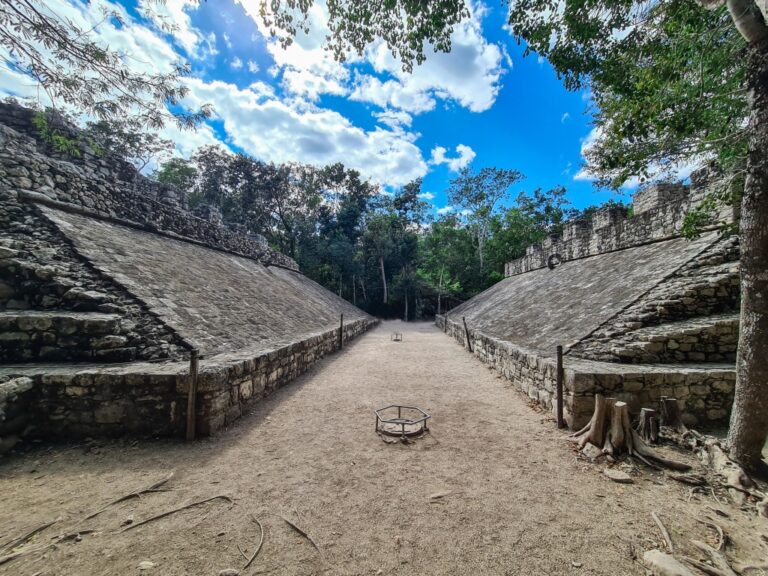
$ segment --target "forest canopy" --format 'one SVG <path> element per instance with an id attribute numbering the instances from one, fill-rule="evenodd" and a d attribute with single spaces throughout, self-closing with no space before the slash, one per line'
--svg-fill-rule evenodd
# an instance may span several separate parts
<path id="1" fill-rule="evenodd" d="M 218 146 L 204 146 L 188 160 L 174 158 L 162 163 L 151 176 L 161 182 L 173 184 L 186 192 L 191 208 L 205 203 L 219 208 L 225 221 L 249 233 L 263 235 L 272 247 L 296 259 L 304 274 L 371 313 L 387 317 L 422 318 L 443 311 L 476 294 L 503 278 L 504 263 L 524 255 L 526 247 L 560 231 L 565 220 L 590 215 L 595 207 L 579 212 L 568 202 L 563 187 L 514 193 L 525 177 L 517 170 L 488 167 L 477 169 L 467 166 L 451 181 L 448 192 L 453 209 L 441 215 L 432 215 L 419 178 L 394 191 L 386 191 L 340 163 L 319 167 L 297 164 L 270 164 L 240 153 L 234 154 Z"/>

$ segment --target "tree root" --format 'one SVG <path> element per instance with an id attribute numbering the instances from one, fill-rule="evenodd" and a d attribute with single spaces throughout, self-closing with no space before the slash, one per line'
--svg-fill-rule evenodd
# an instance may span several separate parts
<path id="1" fill-rule="evenodd" d="M 59 520 L 54 520 L 43 524 L 35 528 L 5 545 L 2 550 L 5 551 L 11 551 L 19 546 L 24 544 L 34 536 L 39 533 L 43 531 L 57 522 Z"/>
<path id="2" fill-rule="evenodd" d="M 174 472 L 172 472 L 162 479 L 144 488 L 135 491 L 110 502 L 100 509 L 83 518 L 85 520 L 92 519 L 110 507 L 114 505 L 133 498 L 140 498 L 142 494 L 164 491 L 159 488 L 172 479 Z"/>
<path id="3" fill-rule="evenodd" d="M 251 520 L 259 526 L 260 532 L 260 538 L 259 543 L 255 551 L 250 558 L 246 558 L 247 561 L 243 568 L 243 571 L 247 569 L 253 562 L 259 553 L 262 547 L 264 540 L 265 533 L 262 524 L 252 515 L 250 515 Z"/>
<path id="4" fill-rule="evenodd" d="M 569 439 L 575 442 L 582 450 L 588 442 L 601 449 L 604 453 L 615 457 L 624 454 L 631 456 L 654 468 L 664 467 L 680 471 L 687 471 L 691 469 L 689 465 L 662 457 L 647 445 L 640 436 L 630 425 L 628 407 L 626 403 L 597 394 L 595 398 L 595 407 L 592 418 L 588 424 L 581 430 L 571 435 Z"/>
<path id="5" fill-rule="evenodd" d="M 44 551 L 66 541 L 73 540 L 84 534 L 89 534 L 96 531 L 92 529 L 85 529 L 79 531 L 61 535 L 57 537 L 55 541 L 51 543 L 26 550 L 22 550 L 0 557 L 0 566 L 17 558 L 29 555 L 38 552 Z"/>
<path id="6" fill-rule="evenodd" d="M 724 555 L 710 546 L 700 541 L 692 540 L 692 544 L 701 550 L 709 556 L 712 565 L 705 564 L 689 557 L 683 557 L 683 560 L 706 574 L 713 576 L 739 576 L 732 568 Z"/>
<path id="7" fill-rule="evenodd" d="M 284 516 L 280 515 L 281 518 L 294 530 L 299 534 L 308 540 L 315 549 L 320 553 L 320 549 L 316 542 L 311 538 L 308 533 L 286 518 Z"/>
<path id="8" fill-rule="evenodd" d="M 674 551 L 672 541 L 668 532 L 666 528 L 656 513 L 652 511 L 651 515 L 653 519 L 657 525 L 661 533 L 664 540 L 669 553 L 673 553 Z"/>
<path id="9" fill-rule="evenodd" d="M 232 503 L 232 499 L 228 496 L 224 495 L 218 495 L 213 497 L 191 503 L 159 514 L 146 519 L 142 521 L 128 526 L 120 532 L 126 532 L 134 529 L 154 521 L 171 515 L 184 510 L 201 505 L 208 502 L 219 499 L 223 499 L 231 503 Z"/>

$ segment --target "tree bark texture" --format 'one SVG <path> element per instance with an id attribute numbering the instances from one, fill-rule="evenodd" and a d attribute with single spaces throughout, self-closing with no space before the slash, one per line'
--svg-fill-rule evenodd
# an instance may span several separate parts
<path id="1" fill-rule="evenodd" d="M 750 43 L 748 50 L 747 80 L 751 101 L 751 111 L 749 123 L 750 137 L 746 177 L 743 195 L 740 228 L 741 266 L 741 299 L 740 330 L 736 366 L 737 380 L 728 438 L 732 458 L 750 470 L 757 468 L 768 433 L 768 40 Z"/>

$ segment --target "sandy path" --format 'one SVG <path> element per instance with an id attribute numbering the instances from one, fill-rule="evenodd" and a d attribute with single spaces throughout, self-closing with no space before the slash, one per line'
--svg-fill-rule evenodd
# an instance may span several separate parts
<path id="1" fill-rule="evenodd" d="M 658 486 L 647 473 L 633 485 L 612 484 L 593 466 L 579 461 L 546 416 L 530 408 L 520 394 L 430 324 L 385 323 L 257 406 L 226 433 L 192 445 L 168 441 L 107 443 L 95 449 L 73 446 L 44 448 L 0 462 L 0 545 L 40 523 L 61 516 L 61 521 L 34 540 L 45 544 L 51 535 L 69 531 L 77 519 L 111 500 L 176 470 L 170 492 L 151 494 L 116 506 L 81 526 L 99 530 L 83 540 L 0 566 L 0 574 L 56 575 L 139 574 L 138 563 L 149 560 L 157 566 L 141 574 L 214 576 L 222 569 L 244 565 L 237 544 L 250 554 L 258 537 L 258 528 L 247 518 L 250 511 L 266 526 L 265 546 L 247 574 L 303 575 L 308 574 L 644 574 L 632 555 L 660 541 L 649 512 L 659 510 L 676 540 L 707 536 L 705 528 L 694 521 L 705 503 L 686 503 L 686 489 L 670 480 Z M 413 403 L 433 414 L 430 436 L 410 446 L 384 443 L 374 432 L 372 409 L 394 402 Z M 230 495 L 236 503 L 214 502 L 122 534 L 115 531 L 130 515 L 138 521 L 165 509 L 218 494 Z M 315 539 L 322 554 L 285 524 L 278 513 L 294 521 Z M 403 344 L 389 341 L 393 328 L 404 332 Z M 428 498 L 436 492 L 451 492 L 434 503 Z"/>

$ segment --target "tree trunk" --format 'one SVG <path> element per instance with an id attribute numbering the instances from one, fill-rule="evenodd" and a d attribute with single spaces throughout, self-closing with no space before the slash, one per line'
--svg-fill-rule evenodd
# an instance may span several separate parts
<path id="1" fill-rule="evenodd" d="M 479 259 L 480 271 L 482 272 L 484 268 L 484 230 L 481 230 L 478 235 L 478 249 Z"/>
<path id="2" fill-rule="evenodd" d="M 382 256 L 380 256 L 379 261 L 382 281 L 383 293 L 383 302 L 385 305 L 388 301 L 388 291 L 386 278 L 384 265 L 384 261 Z"/>
<path id="3" fill-rule="evenodd" d="M 356 305 L 356 285 L 355 281 L 356 279 L 354 274 L 353 273 L 352 279 L 353 305 L 357 306 Z"/>
<path id="4" fill-rule="evenodd" d="M 441 267 L 441 269 L 439 279 L 438 291 L 437 310 L 437 314 L 440 314 L 441 310 L 441 304 L 442 284 L 444 269 L 444 267 Z"/>
<path id="5" fill-rule="evenodd" d="M 361 289 L 362 291 L 363 301 L 366 302 L 368 301 L 366 292 L 364 279 L 361 276 L 360 281 Z"/>
<path id="6" fill-rule="evenodd" d="M 660 397 L 660 416 L 659 421 L 660 425 L 670 428 L 682 434 L 687 432 L 687 427 L 683 424 L 677 399 L 668 397 Z"/>
<path id="7" fill-rule="evenodd" d="M 736 366 L 736 386 L 728 439 L 731 457 L 749 470 L 754 470 L 760 461 L 762 450 L 768 437 L 768 331 L 768 40 L 750 43 L 748 49 L 747 84 L 751 94 L 750 137 L 746 177 L 742 202 L 740 229 L 741 306 L 739 339 Z"/>
<path id="8" fill-rule="evenodd" d="M 407 322 L 408 320 L 408 311 L 409 313 L 408 304 L 408 298 L 407 289 L 405 292 L 404 318 L 404 321 Z"/>
<path id="9" fill-rule="evenodd" d="M 658 439 L 659 425 L 659 421 L 656 410 L 642 407 L 637 431 L 639 435 L 646 443 L 653 444 L 657 443 Z"/>

